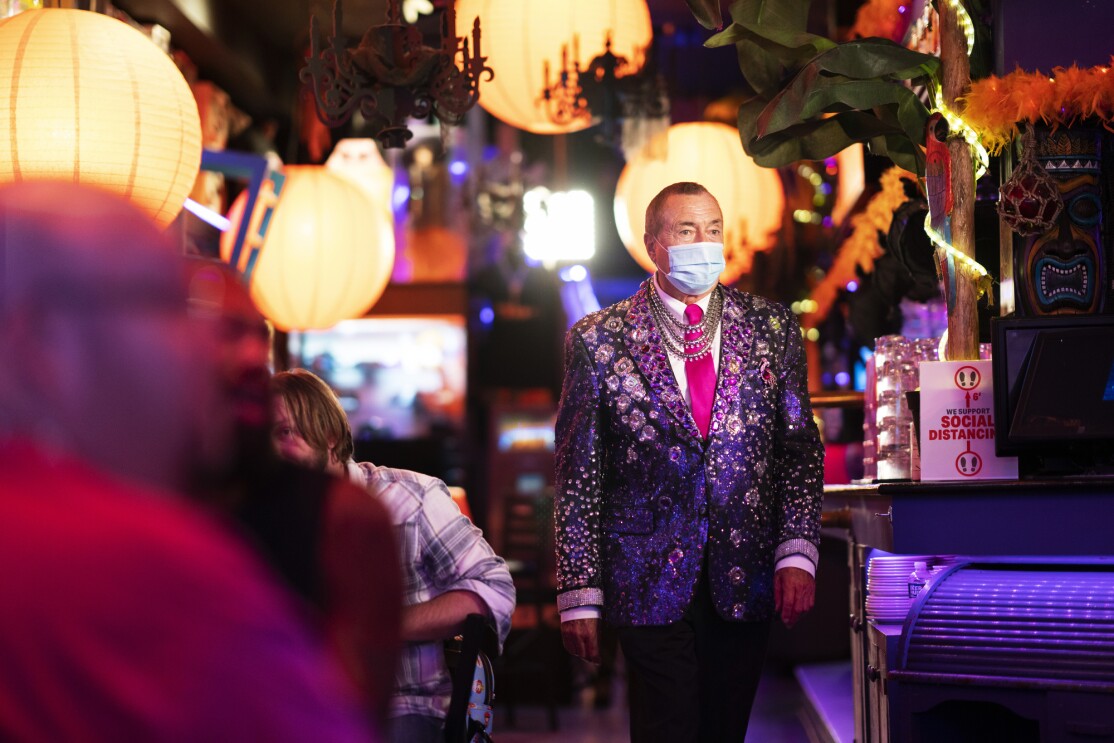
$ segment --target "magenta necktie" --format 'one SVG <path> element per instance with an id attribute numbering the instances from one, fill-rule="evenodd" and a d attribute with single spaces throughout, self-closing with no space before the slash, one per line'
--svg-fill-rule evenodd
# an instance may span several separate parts
<path id="1" fill-rule="evenodd" d="M 712 406 L 715 390 L 716 376 L 709 343 L 709 351 L 696 359 L 686 360 L 685 368 L 693 417 L 703 438 L 708 438 Z M 696 328 L 685 333 L 686 351 L 690 353 L 700 346 L 704 340 L 702 329 Z M 684 313 L 689 326 L 698 326 L 703 318 L 703 310 L 696 304 L 688 304 Z"/>

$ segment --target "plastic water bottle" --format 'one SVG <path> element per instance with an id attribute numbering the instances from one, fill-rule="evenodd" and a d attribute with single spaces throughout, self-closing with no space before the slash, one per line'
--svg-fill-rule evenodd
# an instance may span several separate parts
<path id="1" fill-rule="evenodd" d="M 914 564 L 914 570 L 910 575 L 907 584 L 908 597 L 912 599 L 916 598 L 921 591 L 927 586 L 929 573 L 926 561 L 916 561 Z"/>

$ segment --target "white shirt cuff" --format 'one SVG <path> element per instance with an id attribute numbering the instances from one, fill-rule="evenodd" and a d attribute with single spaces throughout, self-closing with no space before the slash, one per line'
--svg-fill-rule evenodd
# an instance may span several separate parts
<path id="1" fill-rule="evenodd" d="M 794 554 L 782 558 L 775 563 L 775 572 L 784 568 L 790 567 L 799 568 L 808 572 L 811 576 L 815 577 L 815 566 L 811 560 L 800 554 Z"/>
<path id="2" fill-rule="evenodd" d="M 560 612 L 560 618 L 562 623 L 564 622 L 583 619 L 601 619 L 602 613 L 599 607 L 590 605 L 571 608 Z"/>

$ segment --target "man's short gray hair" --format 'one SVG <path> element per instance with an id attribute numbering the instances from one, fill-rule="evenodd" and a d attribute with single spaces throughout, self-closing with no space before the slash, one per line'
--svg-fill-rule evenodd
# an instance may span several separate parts
<path id="1" fill-rule="evenodd" d="M 715 198 L 705 186 L 694 182 L 676 182 L 662 189 L 648 204 L 645 217 L 645 231 L 651 235 L 657 235 L 662 228 L 661 215 L 665 203 L 672 195 L 693 196 L 706 194 Z"/>

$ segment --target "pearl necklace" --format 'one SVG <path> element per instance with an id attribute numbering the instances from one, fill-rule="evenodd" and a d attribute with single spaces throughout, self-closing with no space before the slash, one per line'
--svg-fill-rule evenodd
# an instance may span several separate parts
<path id="1" fill-rule="evenodd" d="M 708 309 L 700 323 L 691 325 L 675 317 L 658 295 L 656 287 L 649 287 L 649 305 L 653 319 L 660 332 L 666 349 L 669 354 L 684 361 L 694 361 L 710 353 L 713 339 L 721 319 L 724 305 L 722 289 L 717 285 L 710 298 Z M 699 332 L 698 339 L 687 341 L 684 337 L 686 333 Z"/>

